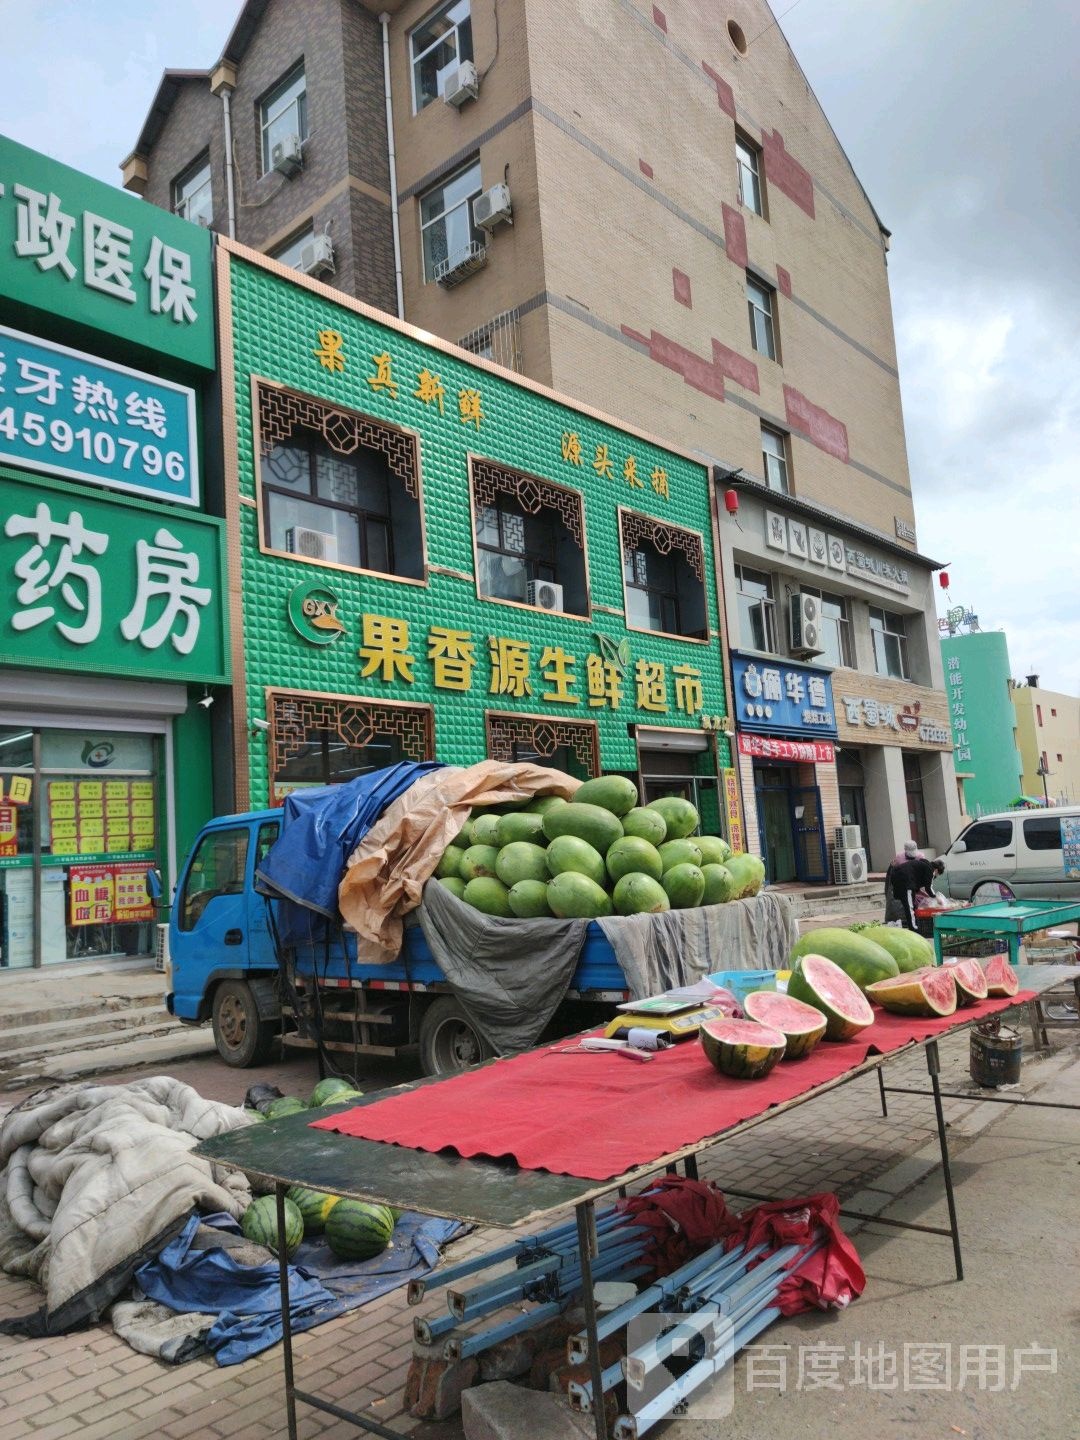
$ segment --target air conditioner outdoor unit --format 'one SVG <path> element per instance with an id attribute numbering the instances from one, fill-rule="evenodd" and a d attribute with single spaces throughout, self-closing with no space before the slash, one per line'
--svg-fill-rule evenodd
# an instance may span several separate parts
<path id="1" fill-rule="evenodd" d="M 842 884 L 856 884 L 865 882 L 868 877 L 868 867 L 865 849 L 860 848 L 838 848 L 833 850 L 833 864 L 836 882 Z"/>
<path id="2" fill-rule="evenodd" d="M 446 104 L 459 108 L 469 100 L 478 97 L 479 79 L 475 65 L 470 61 L 464 61 L 455 73 L 448 78 L 444 88 L 443 99 Z"/>
<path id="3" fill-rule="evenodd" d="M 337 537 L 333 534 L 295 525 L 286 531 L 286 546 L 289 553 L 311 559 L 333 561 L 337 561 Z"/>
<path id="4" fill-rule="evenodd" d="M 291 177 L 300 171 L 303 166 L 302 142 L 300 136 L 294 134 L 286 137 L 272 146 L 271 153 L 271 168 L 286 177 Z"/>
<path id="5" fill-rule="evenodd" d="M 531 581 L 528 586 L 527 595 L 529 604 L 545 610 L 563 612 L 563 586 L 554 582 L 542 581 Z"/>
<path id="6" fill-rule="evenodd" d="M 512 208 L 509 187 L 504 184 L 497 184 L 477 197 L 473 202 L 473 215 L 474 223 L 484 229 L 491 230 L 501 223 L 512 223 Z"/>
<path id="7" fill-rule="evenodd" d="M 324 233 L 315 236 L 300 248 L 298 269 L 304 273 L 313 276 L 325 273 L 334 273 L 335 268 L 333 246 L 329 235 Z"/>
<path id="8" fill-rule="evenodd" d="M 857 825 L 844 825 L 836 827 L 835 837 L 838 848 L 847 849 L 858 849 L 863 845 L 861 828 Z"/>
<path id="9" fill-rule="evenodd" d="M 799 592 L 791 595 L 790 606 L 790 619 L 791 647 L 793 654 L 807 656 L 822 654 L 820 615 L 820 600 L 814 595 Z"/>

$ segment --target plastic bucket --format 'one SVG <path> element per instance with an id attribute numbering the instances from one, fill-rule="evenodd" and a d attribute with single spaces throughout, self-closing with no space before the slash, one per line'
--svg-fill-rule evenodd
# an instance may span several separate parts
<path id="1" fill-rule="evenodd" d="M 991 1088 L 1019 1083 L 1022 1055 L 1022 1039 L 1018 1031 L 1002 1026 L 997 1034 L 985 1034 L 974 1028 L 970 1036 L 970 1074 L 976 1084 Z"/>
<path id="2" fill-rule="evenodd" d="M 715 972 L 707 977 L 710 982 L 728 989 L 735 997 L 741 1006 L 750 992 L 757 990 L 776 990 L 778 972 L 774 970 L 736 970 Z"/>

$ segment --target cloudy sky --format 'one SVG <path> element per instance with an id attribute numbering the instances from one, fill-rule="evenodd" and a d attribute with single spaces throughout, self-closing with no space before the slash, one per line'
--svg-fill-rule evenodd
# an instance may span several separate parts
<path id="1" fill-rule="evenodd" d="M 1074 0 L 821 0 L 773 0 L 785 32 L 883 221 L 894 232 L 890 271 L 921 550 L 949 563 L 952 601 L 974 608 L 984 629 L 1006 628 L 1014 675 L 1038 671 L 1045 686 L 1080 694 L 1080 504 L 1075 493 L 1080 437 L 1080 173 L 1076 145 L 1080 107 L 1075 76 L 1080 16 Z M 234 0 L 183 0 L 147 5 L 144 0 L 0 0 L 0 131 L 115 184 L 118 162 L 134 141 L 163 67 L 204 67 L 217 57 L 239 4 Z"/>

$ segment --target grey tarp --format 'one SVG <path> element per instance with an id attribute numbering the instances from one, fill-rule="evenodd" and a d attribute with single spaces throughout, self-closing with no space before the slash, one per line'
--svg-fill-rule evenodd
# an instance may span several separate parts
<path id="1" fill-rule="evenodd" d="M 458 1000 L 495 1051 L 501 1055 L 520 1052 L 535 1043 L 566 992 L 584 942 L 587 920 L 509 920 L 488 916 L 459 901 L 440 883 L 428 880 L 416 914 L 434 958 Z"/>
<path id="2" fill-rule="evenodd" d="M 765 892 L 756 897 L 697 909 L 673 910 L 659 914 L 603 918 L 599 922 L 625 975 L 632 997 L 638 999 L 698 980 L 720 970 L 782 969 L 799 934 L 787 898 Z"/>

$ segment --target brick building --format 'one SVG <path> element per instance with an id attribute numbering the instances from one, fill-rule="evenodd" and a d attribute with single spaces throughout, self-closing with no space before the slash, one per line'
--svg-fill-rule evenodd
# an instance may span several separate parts
<path id="1" fill-rule="evenodd" d="M 811 705 L 781 726 L 757 708 L 739 718 L 741 781 L 751 842 L 764 846 L 772 879 L 827 879 L 837 825 L 851 824 L 846 851 L 863 849 L 880 870 L 907 836 L 941 849 L 956 831 L 958 804 L 932 595 L 932 563 L 917 550 L 886 265 L 889 238 L 764 0 L 667 0 L 663 8 L 626 0 L 410 0 L 365 4 L 358 0 L 248 0 L 214 69 L 166 73 L 124 174 L 125 184 L 382 309 L 704 457 L 715 466 L 718 496 L 733 489 L 741 508 L 719 522 L 730 645 L 770 687 L 774 671 L 831 673 L 835 707 L 826 726 Z M 226 166 L 226 116 L 234 165 Z"/>

